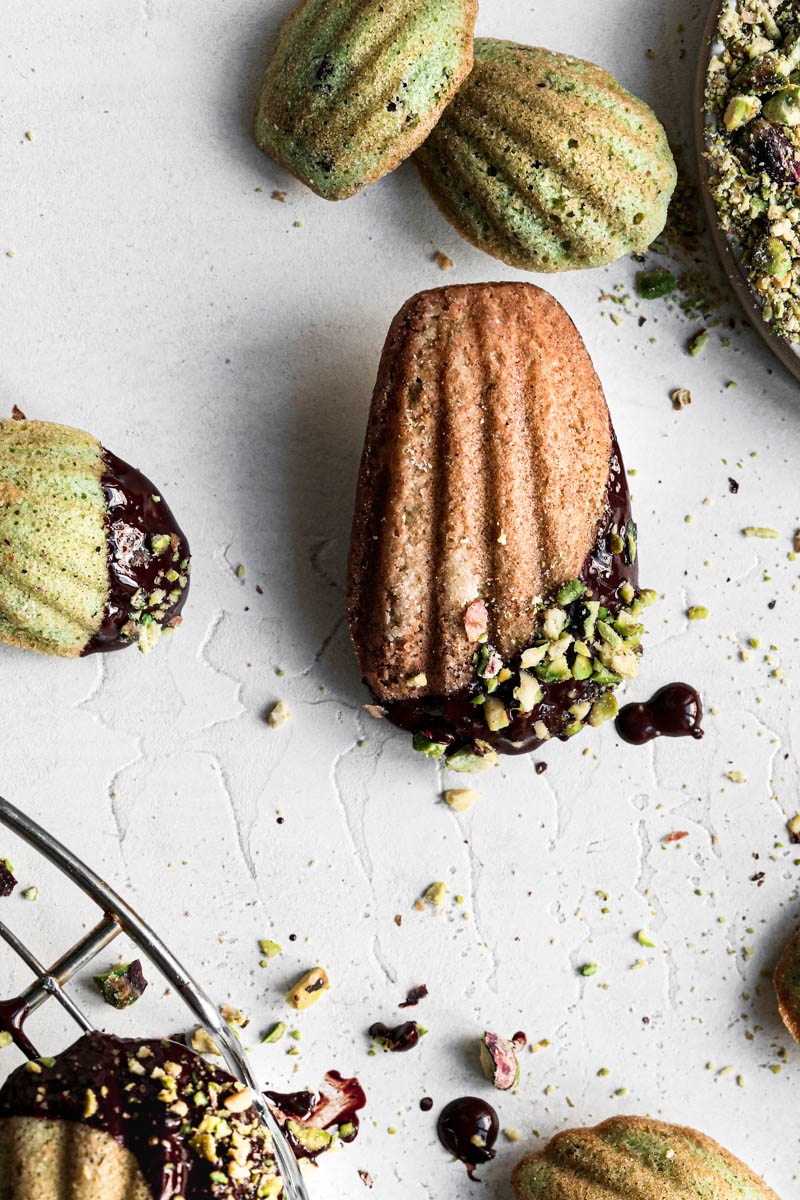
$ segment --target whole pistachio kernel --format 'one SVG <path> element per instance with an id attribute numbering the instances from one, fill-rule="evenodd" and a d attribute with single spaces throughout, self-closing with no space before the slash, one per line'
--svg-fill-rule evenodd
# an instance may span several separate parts
<path id="1" fill-rule="evenodd" d="M 776 237 L 770 236 L 761 239 L 756 245 L 752 253 L 752 264 L 759 271 L 774 278 L 782 278 L 790 272 L 792 267 L 792 258 L 790 250 L 783 241 Z"/>
<path id="2" fill-rule="evenodd" d="M 758 115 L 761 108 L 761 101 L 757 96 L 744 94 L 733 95 L 726 108 L 723 119 L 726 130 L 732 132 L 741 128 Z"/>
<path id="3" fill-rule="evenodd" d="M 800 125 L 800 88 L 794 83 L 777 92 L 763 106 L 763 117 L 770 122 L 792 126 Z"/>

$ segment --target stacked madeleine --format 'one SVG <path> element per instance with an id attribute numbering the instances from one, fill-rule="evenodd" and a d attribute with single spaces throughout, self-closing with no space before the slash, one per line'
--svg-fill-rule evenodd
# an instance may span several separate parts
<path id="1" fill-rule="evenodd" d="M 345 198 L 391 171 L 412 153 L 423 182 L 444 215 L 467 241 L 511 265 L 537 272 L 599 266 L 644 248 L 662 231 L 677 175 L 665 133 L 652 111 L 599 66 L 543 49 L 483 38 L 472 41 L 477 0 L 305 0 L 284 21 L 258 97 L 254 127 L 257 144 L 318 194 L 332 200 Z"/>

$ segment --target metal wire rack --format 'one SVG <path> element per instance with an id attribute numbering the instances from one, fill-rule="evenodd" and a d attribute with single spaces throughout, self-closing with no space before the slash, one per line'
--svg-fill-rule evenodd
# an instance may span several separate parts
<path id="1" fill-rule="evenodd" d="M 274 1140 L 275 1152 L 287 1200 L 310 1200 L 296 1159 L 269 1107 L 237 1040 L 213 1003 L 149 926 L 102 879 L 28 816 L 0 796 L 0 822 L 55 865 L 73 883 L 95 902 L 102 912 L 102 919 L 47 970 L 39 960 L 1 920 L 0 937 L 15 951 L 37 978 L 23 994 L 0 1003 L 7 1014 L 11 1014 L 10 1031 L 18 1048 L 30 1058 L 40 1056 L 22 1030 L 25 1019 L 49 999 L 54 997 L 84 1032 L 91 1032 L 95 1028 L 65 988 L 66 984 L 123 931 L 169 981 L 197 1020 L 212 1036 L 229 1071 L 251 1090 L 255 1107 Z"/>

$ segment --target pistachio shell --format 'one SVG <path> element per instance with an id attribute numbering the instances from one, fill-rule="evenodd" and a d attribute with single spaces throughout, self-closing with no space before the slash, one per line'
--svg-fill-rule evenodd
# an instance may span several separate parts
<path id="1" fill-rule="evenodd" d="M 485 1031 L 481 1040 L 480 1058 L 483 1072 L 497 1090 L 509 1090 L 518 1083 L 520 1070 L 513 1041 Z"/>

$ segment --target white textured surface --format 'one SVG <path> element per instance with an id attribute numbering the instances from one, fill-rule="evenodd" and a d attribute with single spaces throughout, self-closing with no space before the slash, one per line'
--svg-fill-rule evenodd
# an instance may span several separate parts
<path id="1" fill-rule="evenodd" d="M 193 585 L 183 628 L 149 659 L 132 652 L 68 664 L 2 651 L 3 790 L 118 884 L 214 992 L 250 1012 L 254 1034 L 285 1013 L 283 987 L 316 960 L 330 969 L 332 990 L 300 1020 L 299 1057 L 283 1042 L 253 1057 L 275 1087 L 313 1085 L 331 1065 L 362 1078 L 370 1101 L 360 1140 L 315 1172 L 314 1196 L 362 1195 L 356 1168 L 371 1171 L 378 1195 L 464 1196 L 468 1181 L 436 1143 L 434 1115 L 446 1100 L 467 1092 L 493 1098 L 476 1065 L 481 1029 L 551 1039 L 547 1050 L 523 1056 L 519 1094 L 495 1097 L 502 1123 L 525 1135 L 482 1172 L 489 1195 L 507 1196 L 510 1164 L 542 1135 L 622 1111 L 656 1114 L 705 1129 L 762 1172 L 782 1197 L 796 1195 L 800 1051 L 781 1029 L 767 972 L 796 925 L 798 872 L 783 822 L 797 809 L 799 569 L 786 558 L 800 515 L 798 390 L 751 332 L 690 360 L 683 347 L 696 326 L 651 305 L 643 331 L 632 316 L 616 327 L 597 298 L 604 288 L 633 281 L 635 264 L 545 280 L 577 321 L 604 382 L 634 486 L 644 582 L 667 596 L 650 615 L 651 637 L 637 697 L 676 676 L 697 683 L 709 708 L 704 741 L 624 748 L 609 727 L 538 755 L 550 768 L 541 778 L 523 758 L 480 780 L 481 803 L 460 817 L 436 801 L 443 780 L 389 726 L 370 721 L 342 616 L 344 559 L 360 445 L 379 350 L 391 316 L 411 292 L 438 283 L 521 277 L 463 244 L 435 212 L 408 166 L 353 200 L 333 206 L 312 196 L 256 151 L 247 128 L 254 88 L 287 0 L 129 0 L 83 5 L 74 0 L 4 0 L 0 140 L 4 194 L 0 214 L 0 337 L 4 406 L 87 428 L 162 485 L 193 544 Z M 595 58 L 656 106 L 676 144 L 689 141 L 691 85 L 702 7 L 691 0 L 563 0 L 553 5 L 484 0 L 478 29 Z M 38 904 L 12 899 L 3 917 L 30 934 L 42 956 L 62 947 L 75 916 L 63 888 L 19 846 L 7 846 L 23 882 L 39 882 Z M 396 1002 L 421 981 L 432 994 L 414 1013 L 431 1033 L 407 1056 L 367 1057 L 370 1021 L 401 1018 Z M 93 1016 L 115 1030 L 179 1028 L 182 1017 L 152 990 L 130 1017 L 118 1017 L 84 991 Z M 413 900 L 435 878 L 450 888 L 444 916 L 412 911 Z M 270 730 L 264 711 L 281 696 L 293 707 L 290 726 Z M 260 970 L 257 937 L 280 941 L 285 953 Z M 739 532 L 747 524 L 775 526 L 780 541 L 748 541 Z M 56 1013 L 35 1020 L 46 1050 L 59 1027 Z M 675 414 L 667 392 L 691 387 L 692 407 Z M 709 620 L 689 624 L 682 613 L 691 602 L 709 605 Z M 449 252 L 456 266 L 445 278 L 431 260 L 434 248 Z M 762 642 L 749 663 L 739 662 L 738 645 L 750 636 Z M 643 951 L 634 934 L 646 926 L 657 948 Z M 664 848 L 663 837 L 679 828 L 690 837 Z M 424 1093 L 436 1100 L 432 1115 L 417 1109 Z M 587 960 L 600 965 L 592 979 L 577 973 Z"/>

